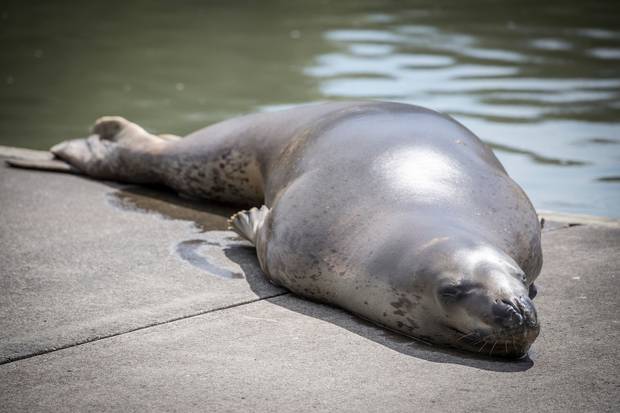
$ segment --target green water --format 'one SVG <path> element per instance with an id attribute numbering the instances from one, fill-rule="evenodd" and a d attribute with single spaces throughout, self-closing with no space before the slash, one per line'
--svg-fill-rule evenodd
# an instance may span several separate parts
<path id="1" fill-rule="evenodd" d="M 491 145 L 510 173 L 525 189 L 537 208 L 620 217 L 620 2 L 516 1 L 512 2 L 435 0 L 402 2 L 336 1 L 281 1 L 239 2 L 175 1 L 11 2 L 0 5 L 0 144 L 44 149 L 62 139 L 85 135 L 92 121 L 102 114 L 120 114 L 155 132 L 185 134 L 213 122 L 247 112 L 273 110 L 304 102 L 337 99 L 380 99 L 414 103 L 449 113 Z"/>

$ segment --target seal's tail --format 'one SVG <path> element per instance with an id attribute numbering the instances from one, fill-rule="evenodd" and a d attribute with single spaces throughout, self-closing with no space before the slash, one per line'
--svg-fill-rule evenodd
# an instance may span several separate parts
<path id="1" fill-rule="evenodd" d="M 263 205 L 260 209 L 256 208 L 250 208 L 252 209 L 238 212 L 231 217 L 228 221 L 229 229 L 233 230 L 256 246 L 257 235 L 261 228 L 269 211 L 269 208 Z"/>

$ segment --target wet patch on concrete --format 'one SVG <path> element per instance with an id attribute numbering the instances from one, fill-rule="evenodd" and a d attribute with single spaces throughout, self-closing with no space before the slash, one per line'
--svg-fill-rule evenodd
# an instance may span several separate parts
<path id="1" fill-rule="evenodd" d="M 182 198 L 170 191 L 158 188 L 130 186 L 108 194 L 108 201 L 111 205 L 120 209 L 155 214 L 165 219 L 191 221 L 201 233 L 214 230 L 227 230 L 227 219 L 236 212 L 248 206 L 231 206 L 209 201 L 201 201 Z"/>
<path id="2" fill-rule="evenodd" d="M 188 263 L 214 276 L 227 279 L 242 279 L 248 276 L 263 276 L 258 263 L 254 247 L 248 242 L 238 238 L 229 231 L 210 231 L 205 233 L 205 239 L 193 239 L 179 242 L 174 248 L 178 257 Z M 248 270 L 248 265 L 252 267 L 254 271 Z"/>
<path id="3" fill-rule="evenodd" d="M 214 264 L 209 260 L 222 249 L 222 245 L 218 243 L 201 239 L 194 239 L 181 242 L 177 244 L 175 250 L 178 256 L 192 265 L 209 273 L 212 275 L 224 278 L 234 279 L 243 278 L 243 273 L 233 271 Z"/>
<path id="4" fill-rule="evenodd" d="M 213 276 L 226 279 L 244 279 L 244 270 L 236 263 L 237 259 L 255 259 L 255 250 L 249 243 L 236 236 L 233 232 L 225 231 L 228 227 L 227 219 L 244 206 L 231 206 L 205 201 L 200 201 L 182 198 L 169 191 L 146 187 L 127 187 L 108 194 L 108 202 L 113 206 L 122 210 L 151 214 L 155 215 L 164 219 L 188 221 L 203 234 L 203 238 L 198 239 L 194 238 L 178 242 L 173 248 L 176 256 L 185 262 L 208 273 Z"/>

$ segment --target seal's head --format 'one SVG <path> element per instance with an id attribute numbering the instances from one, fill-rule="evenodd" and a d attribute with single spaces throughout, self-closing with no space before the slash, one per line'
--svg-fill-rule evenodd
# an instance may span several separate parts
<path id="1" fill-rule="evenodd" d="M 495 357 L 520 358 L 526 355 L 531 345 L 537 337 L 540 329 L 536 311 L 530 295 L 531 286 L 543 263 L 537 236 L 528 246 L 513 244 L 515 251 L 511 251 L 496 240 L 492 232 L 488 235 L 481 234 L 485 228 L 460 229 L 445 219 L 448 224 L 442 226 L 432 222 L 428 225 L 392 227 L 381 248 L 374 250 L 362 264 L 369 274 L 365 284 L 372 286 L 372 293 L 359 298 L 352 310 L 370 319 L 373 313 L 381 314 L 380 324 L 406 335 L 433 344 L 438 344 Z"/>
<path id="2" fill-rule="evenodd" d="M 452 346 L 475 352 L 485 353 L 490 355 L 517 358 L 525 356 L 529 348 L 538 335 L 540 329 L 535 308 L 529 293 L 530 280 L 511 258 L 494 248 L 485 245 L 456 251 L 452 267 L 444 270 L 435 278 L 433 295 L 436 306 L 438 334 Z"/>

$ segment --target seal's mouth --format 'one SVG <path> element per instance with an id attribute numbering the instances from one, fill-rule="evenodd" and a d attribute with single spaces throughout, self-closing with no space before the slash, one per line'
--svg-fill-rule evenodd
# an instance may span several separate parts
<path id="1" fill-rule="evenodd" d="M 476 330 L 468 333 L 452 328 L 459 336 L 455 341 L 456 346 L 473 352 L 496 357 L 501 357 L 515 359 L 519 359 L 525 357 L 531 345 L 539 334 L 539 326 L 525 329 L 524 328 L 502 329 L 488 331 Z"/>

